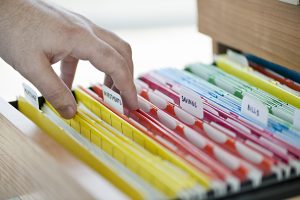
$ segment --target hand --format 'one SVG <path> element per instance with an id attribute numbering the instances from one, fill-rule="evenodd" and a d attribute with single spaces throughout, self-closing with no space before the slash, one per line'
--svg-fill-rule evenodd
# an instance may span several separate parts
<path id="1" fill-rule="evenodd" d="M 38 0 L 0 0 L 0 57 L 36 86 L 43 95 L 57 110 L 64 118 L 71 118 L 76 112 L 76 103 L 70 90 L 74 77 L 77 65 L 79 60 L 87 60 L 98 69 L 102 71 L 106 74 L 105 83 L 108 87 L 113 87 L 119 90 L 125 104 L 132 109 L 137 109 L 137 96 L 135 87 L 133 81 L 133 66 L 131 49 L 128 44 L 112 33 L 97 26 L 84 17 L 54 5 Z M 53 70 L 51 65 L 61 60 L 61 77 L 59 78 Z"/>

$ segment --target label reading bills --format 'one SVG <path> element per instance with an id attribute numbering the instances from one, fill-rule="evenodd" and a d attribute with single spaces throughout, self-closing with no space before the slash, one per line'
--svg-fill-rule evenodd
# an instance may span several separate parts
<path id="1" fill-rule="evenodd" d="M 35 90 L 25 83 L 21 84 L 23 85 L 24 93 L 25 98 L 29 101 L 29 103 L 33 105 L 35 108 L 39 109 L 39 104 L 37 92 Z"/>
<path id="2" fill-rule="evenodd" d="M 103 93 L 104 101 L 105 102 L 122 114 L 124 114 L 124 111 L 122 99 L 120 95 L 114 91 L 104 85 L 103 84 L 102 89 Z"/>
<path id="3" fill-rule="evenodd" d="M 261 124 L 267 125 L 268 119 L 268 111 L 267 106 L 257 99 L 248 95 L 245 95 L 242 101 L 242 105 L 241 110 L 242 114 L 251 118 L 258 122 L 263 123 Z"/>
<path id="4" fill-rule="evenodd" d="M 201 97 L 196 93 L 190 90 L 183 88 L 181 88 L 180 91 L 180 105 L 182 109 L 188 112 L 198 118 L 202 119 L 203 117 L 203 103 Z"/>

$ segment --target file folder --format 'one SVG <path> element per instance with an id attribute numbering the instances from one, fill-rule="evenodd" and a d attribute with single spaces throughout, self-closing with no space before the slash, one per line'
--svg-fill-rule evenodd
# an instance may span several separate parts
<path id="1" fill-rule="evenodd" d="M 120 177 L 119 177 L 118 173 L 108 166 L 103 163 L 85 147 L 81 144 L 73 137 L 67 134 L 66 134 L 64 130 L 57 126 L 52 122 L 45 116 L 44 116 L 42 112 L 34 107 L 29 103 L 21 96 L 18 100 L 18 109 L 31 120 L 34 122 L 43 130 L 72 153 L 81 160 L 86 163 L 92 168 L 104 177 L 115 185 L 122 191 L 129 196 L 135 199 L 143 199 L 144 195 L 128 182 Z"/>
<path id="2" fill-rule="evenodd" d="M 251 72 L 251 68 L 248 67 L 250 66 L 241 66 L 238 64 L 228 59 L 228 57 L 224 55 L 216 57 L 216 62 L 217 66 L 230 73 L 246 81 L 254 86 L 258 87 L 267 92 L 292 105 L 298 108 L 300 108 L 300 97 L 293 94 L 279 87 L 272 83 L 262 79 L 254 74 L 248 73 L 249 69 Z"/>

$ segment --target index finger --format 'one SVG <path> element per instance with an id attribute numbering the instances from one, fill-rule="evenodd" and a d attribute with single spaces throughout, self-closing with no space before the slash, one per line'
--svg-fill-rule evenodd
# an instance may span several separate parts
<path id="1" fill-rule="evenodd" d="M 138 108 L 137 94 L 132 75 L 127 63 L 125 59 L 112 47 L 104 41 L 95 36 L 91 35 L 89 42 L 83 42 L 73 50 L 73 55 L 79 59 L 89 60 L 91 64 L 101 71 L 102 71 L 111 77 L 116 87 L 120 92 L 121 95 L 124 102 L 130 109 L 134 110 Z"/>

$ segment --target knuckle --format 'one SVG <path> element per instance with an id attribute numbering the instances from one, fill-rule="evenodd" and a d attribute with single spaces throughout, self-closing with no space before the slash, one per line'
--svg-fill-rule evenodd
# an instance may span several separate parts
<path id="1" fill-rule="evenodd" d="M 127 86 L 129 79 L 130 81 L 131 76 L 130 72 L 126 65 L 126 63 L 124 59 L 123 59 L 119 62 L 121 62 L 117 71 L 118 75 L 117 73 L 117 77 L 120 81 L 121 82 L 125 83 L 125 81 Z"/>
<path id="2" fill-rule="evenodd" d="M 130 44 L 124 41 L 123 42 L 123 47 L 126 53 L 130 56 L 132 56 L 132 49 Z"/>
<path id="3" fill-rule="evenodd" d="M 64 108 L 68 106 L 69 106 L 68 93 L 63 87 L 62 87 L 55 90 L 48 92 L 45 96 L 47 100 L 52 103 L 55 108 L 58 109 Z"/>
<path id="4" fill-rule="evenodd" d="M 113 66 L 111 66 L 109 71 L 108 73 L 110 74 L 114 72 L 117 70 L 125 71 L 123 70 L 127 68 L 127 63 L 125 59 L 116 51 L 115 50 L 108 47 L 101 48 L 100 46 L 101 50 L 101 53 L 104 58 L 106 58 L 111 61 L 111 62 Z"/>
<path id="5" fill-rule="evenodd" d="M 117 56 L 118 58 L 117 60 L 116 58 L 117 64 L 120 68 L 123 72 L 124 71 L 127 69 L 127 63 L 125 59 L 121 56 Z"/>
<path id="6" fill-rule="evenodd" d="M 126 59 L 128 67 L 129 67 L 131 73 L 133 73 L 133 68 L 132 53 L 132 49 L 129 43 L 128 43 L 124 41 L 123 42 L 123 52 L 124 52 L 123 54 L 125 59 Z"/>
<path id="7" fill-rule="evenodd" d="M 101 44 L 97 44 L 97 48 L 99 49 L 98 52 L 102 52 L 101 53 L 104 58 L 108 58 L 113 59 L 115 54 L 113 50 L 107 46 Z"/>
<path id="8" fill-rule="evenodd" d="M 71 39 L 75 38 L 76 39 L 84 36 L 88 34 L 88 28 L 81 24 L 74 24 L 70 26 L 66 26 L 64 29 L 64 33 L 68 36 L 67 37 Z"/>
<path id="9" fill-rule="evenodd" d="M 127 77 L 127 64 L 125 59 L 121 56 L 116 56 L 116 58 L 114 58 L 114 62 L 112 67 L 111 67 L 109 72 L 108 75 L 109 75 L 116 78 L 121 79 L 123 79 L 126 75 Z"/>

